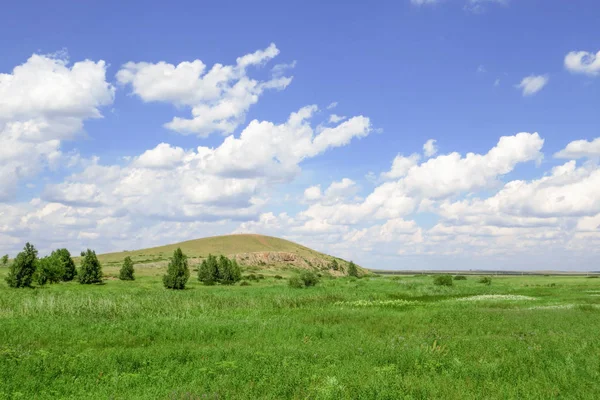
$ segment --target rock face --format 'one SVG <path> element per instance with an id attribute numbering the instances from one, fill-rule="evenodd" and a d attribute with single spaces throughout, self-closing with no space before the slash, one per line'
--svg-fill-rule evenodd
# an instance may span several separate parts
<path id="1" fill-rule="evenodd" d="M 241 253 L 229 256 L 236 259 L 242 266 L 283 266 L 287 265 L 291 267 L 309 269 L 329 270 L 329 265 L 331 260 L 324 258 L 301 256 L 297 254 L 289 252 L 254 252 L 250 253 Z M 345 263 L 338 261 L 340 264 L 340 271 L 331 271 L 343 274 L 342 268 L 345 271 Z"/>

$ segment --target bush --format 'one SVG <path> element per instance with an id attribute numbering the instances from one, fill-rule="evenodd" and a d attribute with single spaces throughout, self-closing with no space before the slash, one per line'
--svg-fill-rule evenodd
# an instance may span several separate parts
<path id="1" fill-rule="evenodd" d="M 250 283 L 246 281 L 242 281 L 240 284 L 240 286 L 250 286 Z"/>
<path id="2" fill-rule="evenodd" d="M 334 270 L 337 271 L 339 270 L 339 265 L 337 261 L 337 260 L 334 259 L 329 265 L 329 268 Z"/>
<path id="3" fill-rule="evenodd" d="M 50 255 L 39 260 L 36 272 L 36 281 L 38 285 L 44 285 L 47 283 L 52 283 L 50 284 L 58 283 L 62 280 L 64 273 L 64 269 L 63 265 L 61 261 L 58 257 Z"/>
<path id="4" fill-rule="evenodd" d="M 238 264 L 236 260 L 231 260 L 224 256 L 220 256 L 218 264 L 219 274 L 221 280 L 220 282 L 225 285 L 230 285 L 235 283 L 241 280 L 241 271 Z"/>
<path id="5" fill-rule="evenodd" d="M 261 280 L 265 279 L 265 276 L 262 274 L 258 274 L 258 276 L 257 276 L 259 280 Z"/>
<path id="6" fill-rule="evenodd" d="M 436 275 L 434 278 L 433 282 L 435 285 L 446 286 L 453 286 L 453 282 L 452 277 L 451 275 Z"/>
<path id="7" fill-rule="evenodd" d="M 102 283 L 102 275 L 103 277 L 101 266 L 97 258 L 95 251 L 88 249 L 86 252 L 82 252 L 82 260 L 80 269 L 78 273 L 78 279 L 81 284 L 85 284 Z"/>
<path id="8" fill-rule="evenodd" d="M 8 263 L 9 258 L 8 254 L 6 254 L 0 259 L 0 263 L 2 266 L 6 266 Z"/>
<path id="9" fill-rule="evenodd" d="M 120 280 L 134 280 L 134 265 L 131 259 L 131 257 L 127 256 L 124 260 L 123 264 L 120 270 L 119 277 Z"/>
<path id="10" fill-rule="evenodd" d="M 254 281 L 258 281 L 258 276 L 254 274 L 249 274 L 244 277 L 244 279 Z"/>
<path id="11" fill-rule="evenodd" d="M 319 282 L 319 278 L 313 272 L 309 271 L 304 271 L 300 274 L 300 278 L 303 282 L 306 287 L 314 286 Z"/>
<path id="12" fill-rule="evenodd" d="M 63 271 L 62 281 L 71 281 L 76 277 L 77 273 L 76 266 L 72 258 L 70 253 L 67 249 L 63 248 L 64 249 L 57 249 L 51 253 L 51 257 L 58 259 L 62 266 Z"/>
<path id="13" fill-rule="evenodd" d="M 463 275 L 456 275 L 454 278 L 454 280 L 458 281 L 459 280 L 467 280 L 467 277 Z"/>
<path id="14" fill-rule="evenodd" d="M 489 285 L 487 286 L 491 285 L 492 281 L 492 278 L 490 277 L 481 277 L 478 282 L 482 284 Z"/>
<path id="15" fill-rule="evenodd" d="M 166 275 L 163 276 L 163 283 L 166 289 L 182 290 L 184 289 L 190 274 L 188 264 L 187 257 L 183 253 L 180 248 L 174 250 L 174 254 L 169 263 Z"/>
<path id="16" fill-rule="evenodd" d="M 358 270 L 355 264 L 351 261 L 349 264 L 348 269 L 348 275 L 354 277 L 359 277 Z"/>
<path id="17" fill-rule="evenodd" d="M 208 258 L 202 261 L 201 265 L 198 269 L 198 280 L 202 282 L 205 285 L 213 285 L 219 280 L 219 276 L 218 265 L 216 257 L 210 254 L 209 254 Z"/>
<path id="18" fill-rule="evenodd" d="M 305 287 L 304 283 L 299 277 L 295 276 L 288 279 L 288 285 L 293 288 L 303 288 Z"/>
<path id="19" fill-rule="evenodd" d="M 22 252 L 20 252 L 14 260 L 9 270 L 9 274 L 5 279 L 9 286 L 15 288 L 31 287 L 34 274 L 36 270 L 38 261 L 37 256 L 38 253 L 34 246 L 27 242 Z"/>
<path id="20" fill-rule="evenodd" d="M 274 278 L 275 279 L 279 280 L 283 279 L 283 277 L 279 275 L 275 275 Z"/>

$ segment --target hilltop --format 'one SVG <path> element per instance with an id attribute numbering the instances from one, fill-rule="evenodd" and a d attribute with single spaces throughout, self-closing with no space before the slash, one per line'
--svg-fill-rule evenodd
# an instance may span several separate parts
<path id="1" fill-rule="evenodd" d="M 145 265 L 149 267 L 166 265 L 174 250 L 180 248 L 190 258 L 192 266 L 198 263 L 210 254 L 217 255 L 224 255 L 237 260 L 243 268 L 260 270 L 303 269 L 311 269 L 330 272 L 335 275 L 340 275 L 345 273 L 348 261 L 330 255 L 324 254 L 296 243 L 280 238 L 255 234 L 235 234 L 231 235 L 217 236 L 192 240 L 151 248 L 102 254 L 97 256 L 103 265 L 110 266 L 120 265 L 125 257 L 129 256 L 140 268 Z M 335 259 L 340 268 L 336 272 L 330 268 Z"/>

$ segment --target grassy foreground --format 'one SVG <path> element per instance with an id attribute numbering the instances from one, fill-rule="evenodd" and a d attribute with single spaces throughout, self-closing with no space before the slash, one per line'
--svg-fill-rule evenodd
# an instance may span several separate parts
<path id="1" fill-rule="evenodd" d="M 431 277 L 382 277 L 357 280 L 345 278 L 323 280 L 317 288 L 289 289 L 285 280 L 266 279 L 250 286 L 203 287 L 191 278 L 189 288 L 181 292 L 164 290 L 157 270 L 152 270 L 152 276 L 139 276 L 135 282 L 107 281 L 104 285 L 88 286 L 68 282 L 39 289 L 11 289 L 0 283 L 0 399 L 32 398 L 101 399 L 288 399 L 459 399 L 500 398 L 509 399 L 600 398 L 600 280 L 581 277 L 495 277 L 491 286 L 479 284 L 476 277 L 454 282 L 454 287 L 433 286 Z M 0 278 L 7 272 L 0 268 Z"/>

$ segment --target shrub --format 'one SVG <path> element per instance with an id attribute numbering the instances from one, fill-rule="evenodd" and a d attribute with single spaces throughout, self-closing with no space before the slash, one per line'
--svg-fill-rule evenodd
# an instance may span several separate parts
<path id="1" fill-rule="evenodd" d="M 64 274 L 64 269 L 61 260 L 57 257 L 52 255 L 43 258 L 38 261 L 36 272 L 36 281 L 38 285 L 44 285 L 47 283 L 52 283 L 50 284 L 58 283 L 61 281 Z"/>
<path id="2" fill-rule="evenodd" d="M 463 275 L 456 275 L 454 278 L 454 280 L 458 281 L 459 280 L 467 280 L 467 277 Z"/>
<path id="3" fill-rule="evenodd" d="M 250 286 L 250 283 L 246 281 L 242 281 L 240 284 L 240 286 Z"/>
<path id="4" fill-rule="evenodd" d="M 205 285 L 213 285 L 217 282 L 219 278 L 219 274 L 217 262 L 216 257 L 209 254 L 208 258 L 202 261 L 201 265 L 198 269 L 198 280 L 202 282 Z"/>
<path id="5" fill-rule="evenodd" d="M 257 275 L 253 274 L 248 274 L 250 275 L 247 275 L 243 278 L 245 279 L 253 281 L 258 281 L 258 279 Z"/>
<path id="6" fill-rule="evenodd" d="M 598 278 L 598 275 L 589 275 L 591 276 L 587 276 L 587 278 Z"/>
<path id="7" fill-rule="evenodd" d="M 492 278 L 490 277 L 481 277 L 478 282 L 482 284 L 489 285 L 487 286 L 491 285 L 492 281 Z"/>
<path id="8" fill-rule="evenodd" d="M 304 283 L 299 277 L 295 276 L 288 279 L 288 285 L 293 288 L 304 288 Z"/>
<path id="9" fill-rule="evenodd" d="M 79 282 L 82 284 L 102 283 L 102 277 L 103 276 L 101 266 L 97 258 L 95 251 L 89 250 L 88 248 L 86 252 L 82 252 L 82 261 L 78 275 Z"/>
<path id="10" fill-rule="evenodd" d="M 52 252 L 51 256 L 59 260 L 62 266 L 63 271 L 62 281 L 70 281 L 74 279 L 77 274 L 76 266 L 72 258 L 70 253 L 67 249 L 63 248 L 64 249 L 58 249 Z"/>
<path id="11" fill-rule="evenodd" d="M 258 276 L 257 276 L 259 280 L 261 280 L 265 279 L 265 276 L 262 274 L 258 274 Z"/>
<path id="12" fill-rule="evenodd" d="M 128 257 L 125 257 L 124 261 L 119 273 L 119 279 L 122 280 L 134 280 L 134 265 L 132 261 L 131 257 L 127 256 Z"/>
<path id="13" fill-rule="evenodd" d="M 453 282 L 452 277 L 451 275 L 436 275 L 434 278 L 433 282 L 435 285 L 446 286 L 453 286 Z"/>
<path id="14" fill-rule="evenodd" d="M 184 289 L 190 274 L 188 264 L 187 257 L 183 253 L 179 247 L 174 253 L 169 263 L 166 275 L 163 276 L 163 283 L 166 289 L 182 290 Z"/>
<path id="15" fill-rule="evenodd" d="M 306 287 L 314 286 L 319 282 L 319 278 L 313 272 L 309 271 L 304 271 L 300 274 L 300 278 L 303 282 Z"/>
<path id="16" fill-rule="evenodd" d="M 337 271 L 339 270 L 339 266 L 337 260 L 334 259 L 329 265 L 329 268 L 334 270 Z"/>
<path id="17" fill-rule="evenodd" d="M 275 274 L 274 279 L 280 280 L 284 278 L 280 275 L 276 275 Z"/>
<path id="18" fill-rule="evenodd" d="M 37 256 L 38 253 L 34 246 L 27 242 L 22 252 L 20 252 L 14 260 L 5 279 L 9 286 L 15 288 L 31 287 L 31 285 L 38 261 Z"/>
<path id="19" fill-rule="evenodd" d="M 8 263 L 9 258 L 8 254 L 5 254 L 0 260 L 0 262 L 2 266 L 6 266 Z"/>
<path id="20" fill-rule="evenodd" d="M 238 282 L 241 278 L 241 272 L 236 260 L 231 260 L 224 256 L 220 256 L 218 265 L 219 271 L 219 275 L 221 279 L 221 283 L 226 285 L 230 285 Z"/>
<path id="21" fill-rule="evenodd" d="M 359 278 L 358 270 L 355 264 L 351 261 L 349 264 L 348 269 L 348 275 L 351 276 Z"/>

